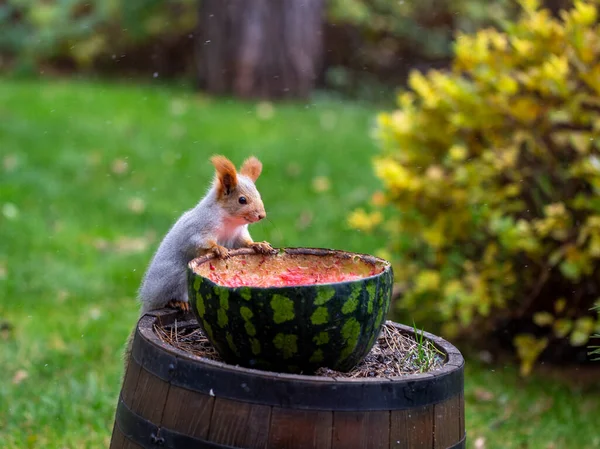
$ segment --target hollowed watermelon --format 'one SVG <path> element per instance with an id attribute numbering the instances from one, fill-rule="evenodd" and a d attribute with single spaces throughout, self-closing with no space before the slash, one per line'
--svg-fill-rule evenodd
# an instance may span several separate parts
<path id="1" fill-rule="evenodd" d="M 222 260 L 210 255 L 195 259 L 188 266 L 189 297 L 193 312 L 208 338 L 227 363 L 266 370 L 281 372 L 309 373 L 323 366 L 340 371 L 348 371 L 363 359 L 371 349 L 386 318 L 390 305 L 393 277 L 391 265 L 387 261 L 371 256 L 338 251 L 307 248 L 286 248 L 273 255 L 261 255 L 247 249 L 232 251 L 232 257 Z"/>

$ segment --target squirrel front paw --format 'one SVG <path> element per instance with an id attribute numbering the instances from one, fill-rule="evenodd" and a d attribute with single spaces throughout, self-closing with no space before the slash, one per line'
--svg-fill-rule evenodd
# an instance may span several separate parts
<path id="1" fill-rule="evenodd" d="M 229 256 L 229 250 L 223 246 L 215 244 L 216 245 L 212 246 L 211 250 L 218 258 L 223 259 L 228 258 Z"/>
<path id="2" fill-rule="evenodd" d="M 248 245 L 255 251 L 255 252 L 263 254 L 269 254 L 273 252 L 274 248 L 268 242 L 264 241 L 262 242 L 253 242 Z"/>

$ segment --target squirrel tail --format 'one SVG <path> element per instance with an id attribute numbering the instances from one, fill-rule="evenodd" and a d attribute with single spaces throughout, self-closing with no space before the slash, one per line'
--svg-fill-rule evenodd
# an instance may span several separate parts
<path id="1" fill-rule="evenodd" d="M 127 339 L 125 348 L 122 356 L 124 368 L 123 367 L 122 381 L 124 380 L 132 354 L 132 348 L 133 342 L 135 335 L 136 329 L 134 328 Z"/>

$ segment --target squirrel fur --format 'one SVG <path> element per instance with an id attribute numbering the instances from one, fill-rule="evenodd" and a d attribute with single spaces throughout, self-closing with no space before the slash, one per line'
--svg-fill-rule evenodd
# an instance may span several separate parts
<path id="1" fill-rule="evenodd" d="M 269 253 L 274 251 L 269 242 L 253 242 L 248 229 L 248 225 L 259 221 L 266 217 L 264 205 L 255 183 L 262 171 L 262 164 L 257 158 L 252 156 L 245 160 L 238 173 L 232 162 L 224 156 L 216 155 L 210 159 L 216 170 L 214 180 L 207 193 L 195 207 L 185 212 L 174 224 L 161 242 L 150 263 L 144 276 L 138 292 L 138 298 L 141 303 L 141 316 L 151 311 L 169 306 L 173 306 L 189 311 L 187 276 L 187 265 L 192 259 L 211 252 L 220 258 L 228 258 L 230 249 L 249 247 L 260 253 Z M 129 339 L 125 356 L 129 358 L 133 337 L 133 333 Z"/>

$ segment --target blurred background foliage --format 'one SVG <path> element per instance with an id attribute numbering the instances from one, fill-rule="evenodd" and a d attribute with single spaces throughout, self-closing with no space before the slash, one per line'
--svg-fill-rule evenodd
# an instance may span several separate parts
<path id="1" fill-rule="evenodd" d="M 193 67 L 192 37 L 197 21 L 197 2 L 192 0 L 142 0 L 133 2 L 113 0 L 59 0 L 53 1 L 31 0 L 7 0 L 0 5 L 0 50 L 2 69 L 15 72 L 19 75 L 32 75 L 44 70 L 72 72 L 76 70 L 123 73 L 131 70 L 138 73 L 147 72 L 148 68 L 159 69 L 166 75 L 182 75 Z"/>
<path id="2" fill-rule="evenodd" d="M 27 76 L 41 73 L 84 71 L 107 74 L 114 73 L 159 73 L 161 77 L 194 77 L 196 63 L 194 59 L 195 35 L 203 33 L 198 24 L 199 2 L 194 0 L 140 0 L 133 2 L 113 0 L 5 0 L 0 6 L 0 69 Z M 347 94 L 367 94 L 404 81 L 410 66 L 446 65 L 450 58 L 453 33 L 457 30 L 470 31 L 513 17 L 517 8 L 511 0 L 501 0 L 491 3 L 485 0 L 425 0 L 417 2 L 390 0 L 331 0 L 326 3 L 324 30 L 324 52 L 320 85 L 342 90 Z"/>
<path id="3" fill-rule="evenodd" d="M 586 361 L 590 336 L 600 329 L 600 320 L 592 308 L 600 303 L 600 48 L 599 1 L 576 1 L 573 8 L 555 17 L 536 0 L 521 0 L 522 12 L 517 20 L 505 23 L 502 30 L 487 28 L 471 34 L 459 34 L 454 48 L 455 54 L 450 71 L 412 72 L 408 89 L 399 94 L 397 110 L 380 115 L 377 136 L 382 150 L 375 161 L 375 172 L 384 184 L 384 191 L 374 198 L 371 211 L 356 210 L 349 219 L 356 228 L 390 236 L 385 255 L 395 260 L 395 275 L 401 291 L 398 306 L 416 320 L 442 322 L 445 335 L 487 339 L 494 333 L 516 349 L 522 363 L 522 374 L 528 374 L 539 355 L 555 360 Z"/>
<path id="4" fill-rule="evenodd" d="M 375 88 L 379 85 L 402 83 L 411 68 L 445 67 L 451 59 L 453 35 L 458 30 L 469 32 L 485 26 L 495 25 L 514 16 L 516 12 L 515 3 L 511 0 L 500 0 L 493 2 L 482 0 L 425 0 L 421 1 L 359 0 L 331 0 L 328 5 L 325 39 L 328 43 L 326 59 L 326 82 L 329 87 L 337 88 L 349 93 Z"/>

